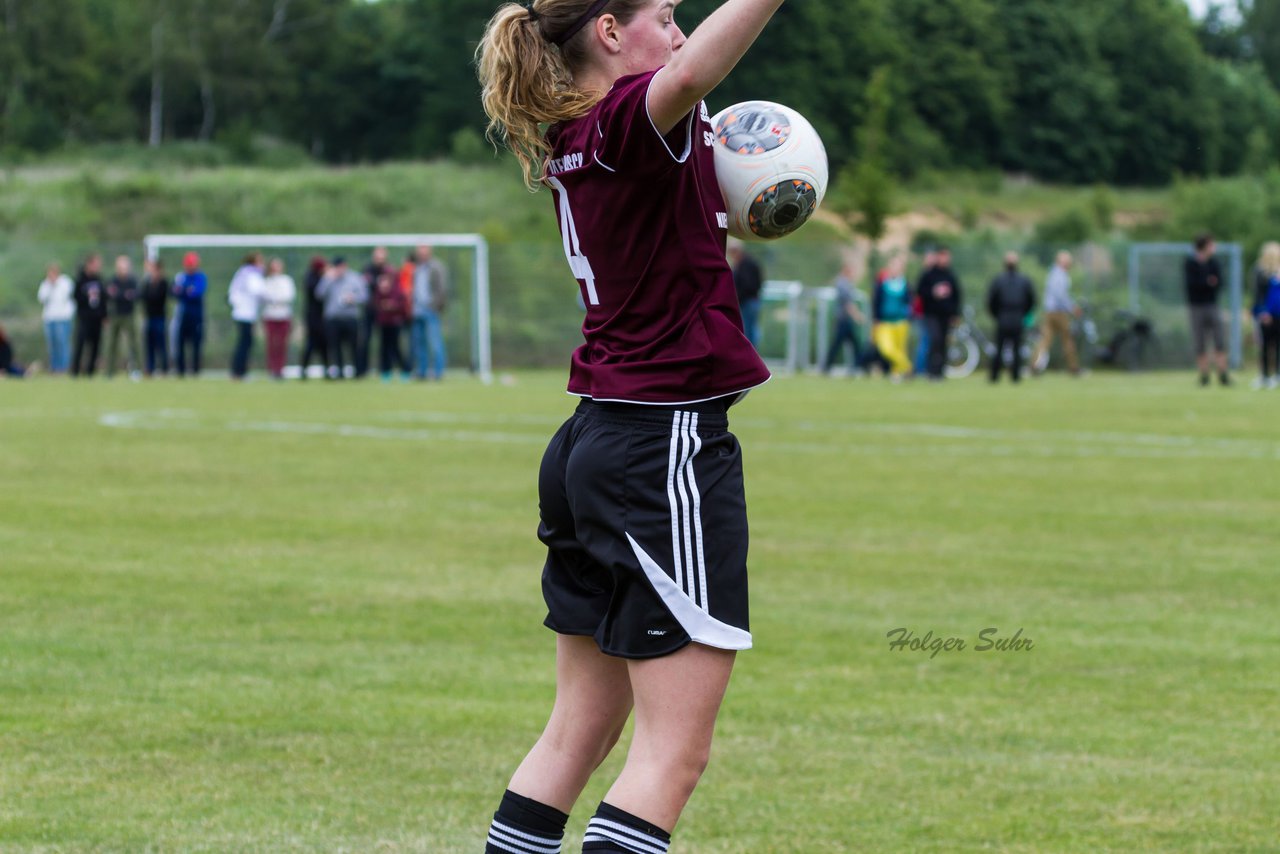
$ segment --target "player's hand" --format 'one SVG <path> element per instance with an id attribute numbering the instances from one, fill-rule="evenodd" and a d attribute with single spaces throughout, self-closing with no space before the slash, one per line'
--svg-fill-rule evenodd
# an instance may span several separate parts
<path id="1" fill-rule="evenodd" d="M 1259 319 L 1262 324 L 1267 326 L 1271 325 L 1272 321 L 1272 314 L 1264 312 L 1259 315 Z"/>

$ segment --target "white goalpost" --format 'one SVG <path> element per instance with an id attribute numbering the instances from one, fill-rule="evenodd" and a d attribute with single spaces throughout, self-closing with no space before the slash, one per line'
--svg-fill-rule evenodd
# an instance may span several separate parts
<path id="1" fill-rule="evenodd" d="M 159 234 L 145 236 L 144 243 L 146 258 L 156 260 L 162 250 L 198 250 L 208 248 L 233 249 L 328 249 L 385 247 L 390 248 L 411 248 L 421 245 L 474 251 L 471 281 L 471 355 L 473 368 L 483 383 L 493 382 L 490 305 L 489 254 L 487 241 L 479 234 L 318 234 L 296 235 L 245 234 L 229 235 Z"/>

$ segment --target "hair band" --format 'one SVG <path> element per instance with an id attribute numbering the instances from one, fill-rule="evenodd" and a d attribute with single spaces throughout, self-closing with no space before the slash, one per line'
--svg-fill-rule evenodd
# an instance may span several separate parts
<path id="1" fill-rule="evenodd" d="M 587 11 L 563 32 L 549 40 L 557 46 L 562 46 L 575 36 L 587 23 L 599 15 L 608 4 L 610 0 L 596 0 Z"/>

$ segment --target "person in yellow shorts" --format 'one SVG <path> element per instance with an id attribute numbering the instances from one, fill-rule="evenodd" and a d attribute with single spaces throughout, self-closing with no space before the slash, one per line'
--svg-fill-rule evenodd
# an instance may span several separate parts
<path id="1" fill-rule="evenodd" d="M 908 346 L 911 293 L 905 275 L 905 261 L 902 256 L 895 256 L 878 276 L 874 290 L 872 310 L 873 322 L 872 337 L 878 351 L 890 363 L 893 378 L 898 380 L 912 373 L 912 363 L 908 353 Z"/>

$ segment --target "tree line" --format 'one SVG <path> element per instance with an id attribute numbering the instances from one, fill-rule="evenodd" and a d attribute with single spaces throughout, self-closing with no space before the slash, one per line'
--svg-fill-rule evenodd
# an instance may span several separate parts
<path id="1" fill-rule="evenodd" d="M 788 103 L 812 118 L 838 167 L 870 154 L 900 177 L 928 170 L 997 169 L 1065 183 L 1164 184 L 1177 175 L 1228 175 L 1263 170 L 1280 161 L 1280 0 L 1247 0 L 1194 21 L 1180 0 L 798 0 L 781 8 L 773 24 L 714 98 L 717 106 L 752 97 Z M 0 0 L 0 154 L 9 159 L 73 146 L 122 141 L 161 143 L 188 140 L 237 144 L 258 136 L 279 139 L 333 164 L 476 154 L 483 122 L 472 60 L 473 49 L 496 2 L 483 0 Z M 685 0 L 677 18 L 689 32 L 720 0 Z M 862 132 L 869 115 L 884 125 L 883 134 Z"/>

